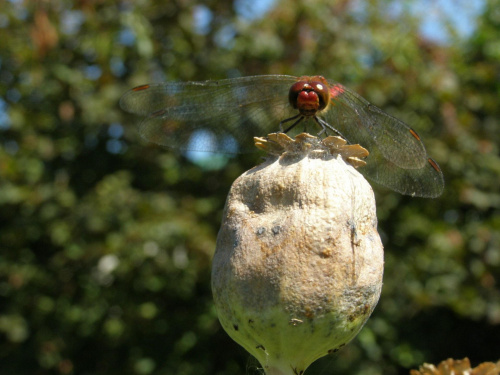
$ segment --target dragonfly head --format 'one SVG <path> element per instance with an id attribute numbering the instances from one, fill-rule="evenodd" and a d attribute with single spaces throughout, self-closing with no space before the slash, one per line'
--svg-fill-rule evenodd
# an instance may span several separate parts
<path id="1" fill-rule="evenodd" d="M 329 87 L 327 81 L 321 76 L 315 76 L 311 77 L 305 76 L 300 78 L 296 83 L 292 85 L 289 91 L 289 101 L 293 108 L 298 109 L 301 114 L 306 117 L 313 116 L 319 111 L 325 109 L 329 102 L 330 96 Z"/>

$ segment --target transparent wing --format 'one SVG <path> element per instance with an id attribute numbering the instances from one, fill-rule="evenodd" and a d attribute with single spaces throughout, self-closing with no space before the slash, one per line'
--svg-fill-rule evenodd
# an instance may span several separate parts
<path id="1" fill-rule="evenodd" d="M 371 153 L 366 160 L 367 165 L 359 169 L 361 173 L 370 179 L 384 186 L 402 194 L 428 198 L 435 198 L 442 194 L 444 187 L 444 180 L 442 172 L 436 162 L 429 158 L 423 167 L 419 169 L 403 169 L 391 162 L 387 160 L 381 164 L 374 164 Z"/>
<path id="2" fill-rule="evenodd" d="M 277 75 L 238 78 L 217 81 L 155 84 L 140 86 L 125 93 L 119 103 L 125 111 L 147 116 L 140 125 L 140 133 L 145 139 L 164 146 L 181 150 L 233 153 L 255 151 L 253 136 L 265 136 L 269 133 L 279 131 L 279 122 L 298 113 L 288 104 L 288 90 L 297 79 L 296 77 Z"/>
<path id="3" fill-rule="evenodd" d="M 336 82 L 329 80 L 331 96 L 331 101 L 329 107 L 323 111 L 318 116 L 340 132 L 353 144 L 357 143 L 369 150 L 370 154 L 366 160 L 368 164 L 359 171 L 376 182 L 403 194 L 425 197 L 435 197 L 440 195 L 444 187 L 443 175 L 437 164 L 430 159 L 423 144 L 416 133 L 403 122 L 387 114 L 358 95 Z"/>
<path id="4" fill-rule="evenodd" d="M 424 146 L 414 131 L 403 122 L 391 116 L 347 88 L 333 81 L 329 81 L 331 88 L 331 109 L 325 115 L 325 119 L 332 120 L 336 117 L 339 130 L 347 137 L 351 137 L 357 144 L 359 139 L 366 143 L 361 146 L 373 149 L 377 149 L 383 157 L 391 161 L 402 168 L 409 169 L 418 169 L 423 167 L 427 161 L 427 154 Z M 359 120 L 352 125 L 352 119 Z"/>
<path id="5" fill-rule="evenodd" d="M 237 78 L 217 81 L 155 84 L 139 86 L 124 94 L 120 101 L 121 107 L 126 111 L 146 116 L 140 126 L 140 133 L 145 139 L 170 148 L 182 150 L 234 153 L 254 151 L 253 137 L 279 131 L 280 122 L 299 114 L 288 102 L 288 90 L 299 78 L 285 75 L 270 75 Z M 331 99 L 328 107 L 316 115 L 343 135 L 352 144 L 359 144 L 368 149 L 367 165 L 359 170 L 374 181 L 403 194 L 425 197 L 435 197 L 440 195 L 444 186 L 443 175 L 436 163 L 429 158 L 425 149 L 417 134 L 401 121 L 387 114 L 361 97 L 334 81 L 329 80 Z M 312 118 L 307 118 L 293 129 L 292 137 L 303 130 L 315 134 L 320 130 Z"/>

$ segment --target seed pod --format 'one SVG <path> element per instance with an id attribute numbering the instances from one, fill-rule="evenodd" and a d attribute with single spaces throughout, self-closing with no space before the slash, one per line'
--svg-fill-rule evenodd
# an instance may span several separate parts
<path id="1" fill-rule="evenodd" d="M 269 153 L 264 163 L 246 172 L 234 182 L 227 199 L 222 225 L 218 236 L 212 271 L 212 287 L 215 303 L 222 326 L 231 337 L 257 358 L 267 374 L 302 374 L 311 363 L 322 356 L 335 352 L 355 337 L 373 311 L 381 292 L 383 269 L 383 248 L 377 230 L 374 194 L 369 184 L 355 168 L 364 164 L 361 159 L 369 153 L 359 145 L 346 145 L 342 138 L 328 137 L 322 141 L 307 134 L 301 134 L 294 140 L 283 134 L 269 134 L 267 139 L 256 139 L 256 145 Z"/>

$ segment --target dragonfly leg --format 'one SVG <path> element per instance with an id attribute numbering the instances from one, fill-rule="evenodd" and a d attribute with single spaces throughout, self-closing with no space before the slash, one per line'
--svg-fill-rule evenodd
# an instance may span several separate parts
<path id="1" fill-rule="evenodd" d="M 322 128 L 322 129 L 317 135 L 319 136 L 326 132 L 326 136 L 327 134 L 327 129 L 329 129 L 333 131 L 333 132 L 347 141 L 349 140 L 339 131 L 325 121 L 315 116 L 314 115 L 314 119 Z"/>
<path id="2" fill-rule="evenodd" d="M 301 117 L 285 130 L 284 133 L 286 133 L 292 129 L 305 118 L 303 116 Z"/>
<path id="3" fill-rule="evenodd" d="M 299 112 L 299 114 L 290 118 L 284 120 L 280 122 L 279 126 L 280 128 L 280 132 L 285 133 L 286 133 L 299 123 L 303 118 L 303 117 Z M 283 130 L 283 124 L 290 121 L 297 119 L 298 118 L 300 118 L 289 127 L 284 131 Z"/>

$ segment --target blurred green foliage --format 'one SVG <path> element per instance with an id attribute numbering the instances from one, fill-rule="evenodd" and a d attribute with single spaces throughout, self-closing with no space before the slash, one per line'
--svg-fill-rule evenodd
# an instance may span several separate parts
<path id="1" fill-rule="evenodd" d="M 217 320 L 210 292 L 210 263 L 226 194 L 233 179 L 259 161 L 258 156 L 231 158 L 224 167 L 213 171 L 198 167 L 185 158 L 141 141 L 136 132 L 137 118 L 121 112 L 117 105 L 120 95 L 135 85 L 166 80 L 200 80 L 259 74 L 321 74 L 349 86 L 375 104 L 418 129 L 428 149 L 444 170 L 447 185 L 444 195 L 436 200 L 413 199 L 376 187 L 380 230 L 386 249 L 385 283 L 380 303 L 359 337 L 336 355 L 320 360 L 307 371 L 311 374 L 404 374 L 424 361 L 436 363 L 448 357 L 469 357 L 473 364 L 500 359 L 500 105 L 500 11 L 495 0 L 486 1 L 472 36 L 463 37 L 448 23 L 449 41 L 440 44 L 422 36 L 418 28 L 426 14 L 414 14 L 412 3 L 374 0 L 257 1 L 197 0 L 137 1 L 2 1 L 0 5 L 0 374 L 259 374 L 258 364 L 223 332 Z"/>

